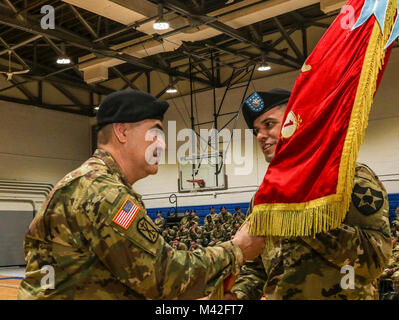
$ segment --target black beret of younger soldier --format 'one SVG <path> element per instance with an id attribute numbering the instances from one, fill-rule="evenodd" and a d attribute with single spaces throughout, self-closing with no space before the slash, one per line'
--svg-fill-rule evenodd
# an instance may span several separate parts
<path id="1" fill-rule="evenodd" d="M 242 111 L 246 122 L 249 128 L 253 130 L 253 124 L 256 118 L 257 118 L 264 113 L 277 106 L 288 103 L 291 93 L 291 92 L 280 88 L 276 88 L 269 91 L 263 92 L 258 91 L 253 93 L 243 102 L 242 107 Z"/>
<path id="2" fill-rule="evenodd" d="M 119 91 L 112 93 L 105 98 L 100 105 L 97 114 L 97 124 L 99 129 L 108 124 L 113 123 L 133 123 L 148 119 L 157 119 L 162 121 L 165 113 L 169 106 L 168 102 L 157 99 L 148 93 L 137 90 L 129 89 Z"/>

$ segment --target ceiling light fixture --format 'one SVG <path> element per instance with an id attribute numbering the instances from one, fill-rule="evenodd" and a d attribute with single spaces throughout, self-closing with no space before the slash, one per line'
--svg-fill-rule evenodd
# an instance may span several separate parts
<path id="1" fill-rule="evenodd" d="M 163 5 L 164 4 L 160 3 L 158 5 L 158 19 L 154 22 L 153 27 L 153 29 L 158 30 L 165 30 L 169 29 L 170 25 L 169 24 L 163 17 Z"/>
<path id="2" fill-rule="evenodd" d="M 262 51 L 261 60 L 262 58 L 260 66 L 257 68 L 257 72 L 258 71 L 262 72 L 271 70 L 271 66 L 267 63 L 266 64 L 266 60 L 263 52 Z"/>
<path id="3" fill-rule="evenodd" d="M 262 64 L 256 69 L 261 72 L 262 72 L 271 70 L 271 66 L 267 64 L 262 62 Z"/>
<path id="4" fill-rule="evenodd" d="M 166 90 L 166 92 L 171 94 L 176 93 L 179 91 L 173 86 L 172 86 L 170 87 Z"/>
<path id="5" fill-rule="evenodd" d="M 62 53 L 57 59 L 57 64 L 61 64 L 63 65 L 70 64 L 71 62 L 70 58 L 65 54 L 65 47 L 64 43 L 61 43 L 61 49 Z"/>
<path id="6" fill-rule="evenodd" d="M 170 75 L 169 78 L 169 86 L 167 90 L 166 89 L 166 93 L 167 93 L 171 94 L 176 93 L 178 92 L 177 88 L 173 85 L 172 77 Z"/>

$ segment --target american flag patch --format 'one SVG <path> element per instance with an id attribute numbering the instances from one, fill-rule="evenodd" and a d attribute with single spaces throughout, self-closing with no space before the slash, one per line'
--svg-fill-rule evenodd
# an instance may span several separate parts
<path id="1" fill-rule="evenodd" d="M 127 198 L 126 200 L 116 214 L 112 221 L 119 225 L 120 226 L 125 229 L 128 229 L 130 225 L 136 216 L 140 209 L 140 208 Z"/>

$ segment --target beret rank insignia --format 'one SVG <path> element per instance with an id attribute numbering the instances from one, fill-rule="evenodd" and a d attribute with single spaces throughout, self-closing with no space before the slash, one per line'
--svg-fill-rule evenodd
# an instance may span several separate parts
<path id="1" fill-rule="evenodd" d="M 256 112 L 260 112 L 264 107 L 264 102 L 260 95 L 256 92 L 254 92 L 246 101 L 247 104 L 252 111 Z"/>

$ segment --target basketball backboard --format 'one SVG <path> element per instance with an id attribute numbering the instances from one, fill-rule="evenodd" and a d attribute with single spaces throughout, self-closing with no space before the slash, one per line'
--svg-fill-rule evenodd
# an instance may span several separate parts
<path id="1" fill-rule="evenodd" d="M 196 155 L 189 157 L 183 157 L 179 162 L 179 169 L 178 188 L 179 192 L 189 192 L 206 191 L 227 189 L 227 177 L 225 173 L 225 166 L 223 163 L 223 154 L 203 154 L 201 155 Z"/>

